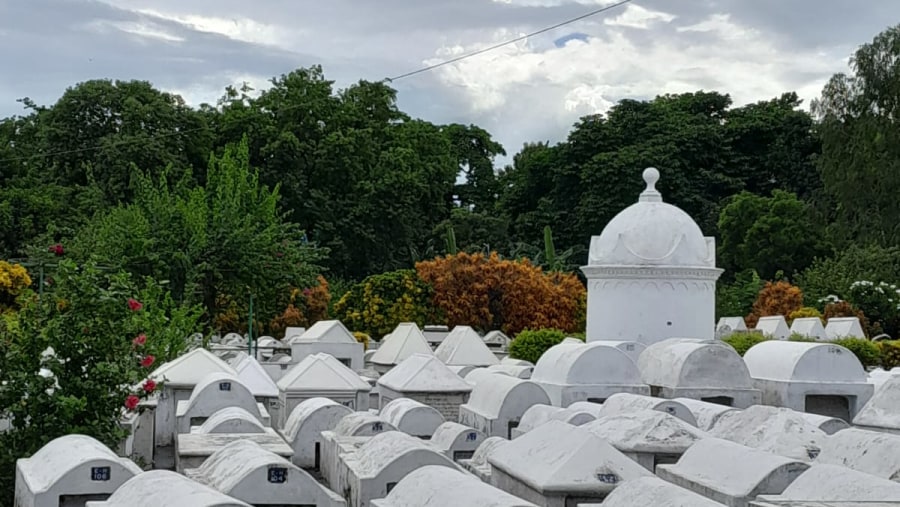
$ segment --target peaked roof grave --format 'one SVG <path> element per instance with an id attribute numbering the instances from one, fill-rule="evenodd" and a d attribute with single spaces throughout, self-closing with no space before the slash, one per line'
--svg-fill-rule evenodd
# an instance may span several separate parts
<path id="1" fill-rule="evenodd" d="M 370 386 L 359 375 L 332 356 L 324 353 L 308 355 L 303 360 L 288 371 L 278 382 L 279 389 L 283 391 L 310 390 L 320 389 L 325 390 L 370 390 Z"/>
<path id="2" fill-rule="evenodd" d="M 455 326 L 434 352 L 435 356 L 446 364 L 451 365 L 462 365 L 487 366 L 499 364 L 498 360 L 475 330 L 469 326 Z"/>
<path id="3" fill-rule="evenodd" d="M 290 339 L 290 343 L 303 342 L 343 343 L 349 343 L 354 344 L 358 343 L 351 332 L 338 320 L 326 320 L 324 321 L 318 321 L 299 336 L 295 335 Z"/>
<path id="4" fill-rule="evenodd" d="M 257 360 L 249 356 L 245 355 L 242 359 L 233 366 L 237 374 L 237 378 L 257 397 L 269 397 L 273 398 L 278 396 L 279 392 L 278 386 Z"/>
<path id="5" fill-rule="evenodd" d="M 212 373 L 223 373 L 237 376 L 235 369 L 206 349 L 198 348 L 171 361 L 163 364 L 152 373 L 149 377 L 159 380 L 164 380 L 169 386 L 193 386 L 200 382 L 203 378 Z"/>
<path id="6" fill-rule="evenodd" d="M 372 363 L 384 365 L 395 365 L 400 363 L 413 354 L 418 353 L 433 355 L 432 350 L 418 326 L 414 323 L 402 323 L 397 326 L 393 332 L 383 338 L 382 343 L 375 353 L 371 358 Z"/>
<path id="7" fill-rule="evenodd" d="M 433 355 L 417 353 L 408 357 L 378 380 L 378 384 L 399 392 L 468 392 L 472 391 L 472 386 L 456 374 L 446 365 Z"/>

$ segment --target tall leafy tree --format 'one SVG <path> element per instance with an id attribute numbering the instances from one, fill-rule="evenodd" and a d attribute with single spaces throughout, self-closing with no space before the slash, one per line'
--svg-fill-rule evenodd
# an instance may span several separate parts
<path id="1" fill-rule="evenodd" d="M 93 80 L 81 83 L 68 89 L 52 107 L 38 109 L 39 128 L 37 146 L 45 155 L 42 164 L 59 183 L 69 186 L 96 184 L 110 203 L 129 202 L 133 189 L 132 184 L 141 170 L 158 174 L 169 165 L 182 170 L 203 166 L 212 146 L 212 136 L 202 116 L 186 105 L 181 97 L 155 89 L 148 81 L 132 81 Z"/>
<path id="2" fill-rule="evenodd" d="M 900 243 L 900 184 L 900 130 L 896 124 L 900 115 L 900 25 L 889 28 L 876 36 L 873 41 L 860 47 L 850 60 L 851 74 L 835 74 L 824 88 L 821 98 L 813 103 L 813 111 L 818 119 L 823 145 L 820 167 L 825 189 L 835 199 L 837 220 L 832 231 L 839 240 L 873 242 L 886 246 Z"/>
<path id="3" fill-rule="evenodd" d="M 764 279 L 774 279 L 779 270 L 789 276 L 799 272 L 811 265 L 816 256 L 827 252 L 821 240 L 823 227 L 814 220 L 809 205 L 799 199 L 793 194 L 780 190 L 774 190 L 769 198 L 745 192 L 735 195 L 722 210 L 718 224 L 718 264 L 732 275 L 740 270 L 753 269 Z"/>
<path id="4" fill-rule="evenodd" d="M 493 140 L 488 132 L 474 125 L 466 125 L 452 124 L 443 128 L 450 141 L 452 149 L 457 159 L 460 173 L 465 177 L 465 182 L 457 186 L 457 195 L 461 206 L 477 213 L 494 213 L 500 192 L 500 184 L 494 166 L 494 158 L 499 155 L 506 155 L 504 148 L 500 144 Z"/>
<path id="5" fill-rule="evenodd" d="M 251 293 L 257 298 L 257 312 L 261 319 L 268 320 L 278 311 L 291 286 L 312 286 L 320 269 L 318 264 L 325 252 L 306 242 L 302 231 L 295 225 L 284 220 L 278 205 L 279 188 L 270 189 L 260 183 L 257 173 L 250 167 L 247 142 L 228 147 L 221 156 L 211 158 L 206 175 L 206 185 L 193 185 L 189 174 L 175 183 L 164 175 L 156 178 L 147 173 L 140 173 L 134 203 L 117 207 L 91 221 L 72 240 L 71 254 L 77 258 L 89 259 L 169 282 L 176 299 L 202 304 L 210 320 L 221 308 L 222 295 L 245 305 Z"/>

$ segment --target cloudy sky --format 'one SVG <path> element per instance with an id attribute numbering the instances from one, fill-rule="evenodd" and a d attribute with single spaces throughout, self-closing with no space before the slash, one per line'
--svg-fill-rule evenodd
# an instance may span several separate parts
<path id="1" fill-rule="evenodd" d="M 27 96 L 41 103 L 52 103 L 69 85 L 92 78 L 146 79 L 161 88 L 181 94 L 190 103 L 215 102 L 226 85 L 247 81 L 259 88 L 271 77 L 305 65 L 322 64 L 328 77 L 342 87 L 360 79 L 375 80 L 395 76 L 549 26 L 608 4 L 611 0 L 245 0 L 0 0 L 0 117 L 21 112 L 16 99 Z M 478 57 L 394 82 L 404 111 L 432 121 L 474 123 L 486 128 L 513 153 L 526 141 L 561 140 L 578 116 L 602 111 L 621 98 L 649 98 L 661 93 L 706 90 L 729 92 L 737 104 L 766 99 L 794 89 L 805 99 L 815 98 L 829 75 L 846 69 L 849 53 L 892 23 L 900 22 L 900 0 L 634 0 L 631 4 Z"/>

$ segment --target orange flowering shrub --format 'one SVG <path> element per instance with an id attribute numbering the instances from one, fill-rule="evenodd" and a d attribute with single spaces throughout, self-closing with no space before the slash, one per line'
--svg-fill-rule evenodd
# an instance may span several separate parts
<path id="1" fill-rule="evenodd" d="M 303 289 L 292 289 L 289 303 L 286 309 L 272 320 L 269 327 L 270 332 L 277 334 L 283 333 L 287 327 L 309 327 L 317 322 L 328 318 L 328 308 L 331 298 L 328 281 L 320 274 L 317 278 L 318 283 L 315 287 Z"/>
<path id="2" fill-rule="evenodd" d="M 470 254 L 462 252 L 457 254 L 417 263 L 416 267 L 419 277 L 434 288 L 433 302 L 445 314 L 447 326 L 469 325 L 482 331 L 498 328 L 511 337 L 526 329 L 540 329 L 551 328 L 569 332 L 583 331 L 586 289 L 574 274 L 547 273 L 527 260 L 502 260 L 496 252 L 487 257 L 483 253 Z"/>
<path id="3" fill-rule="evenodd" d="M 747 327 L 755 327 L 760 317 L 782 315 L 786 318 L 803 307 L 803 294 L 800 288 L 784 281 L 772 282 L 768 281 L 762 288 L 753 304 L 751 314 L 745 318 Z"/>

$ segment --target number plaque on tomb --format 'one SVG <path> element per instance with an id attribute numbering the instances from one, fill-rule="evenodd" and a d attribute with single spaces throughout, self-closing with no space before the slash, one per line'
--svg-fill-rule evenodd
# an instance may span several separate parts
<path id="1" fill-rule="evenodd" d="M 279 484 L 287 482 L 287 476 L 288 470 L 284 467 L 273 467 L 268 469 L 268 482 L 273 483 Z"/>
<path id="2" fill-rule="evenodd" d="M 110 481 L 111 472 L 110 467 L 91 467 L 91 481 Z"/>

